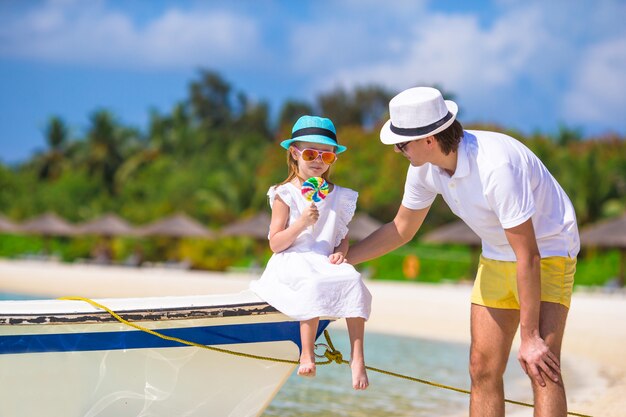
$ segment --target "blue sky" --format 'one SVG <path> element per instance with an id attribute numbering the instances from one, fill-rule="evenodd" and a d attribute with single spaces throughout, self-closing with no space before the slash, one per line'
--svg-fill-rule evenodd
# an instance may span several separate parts
<path id="1" fill-rule="evenodd" d="M 77 137 L 87 128 L 89 116 L 95 109 L 108 108 L 124 123 L 145 130 L 150 108 L 166 112 L 187 95 L 187 86 L 201 68 L 216 70 L 237 89 L 255 99 L 268 101 L 274 113 L 287 98 L 312 101 L 319 94 L 339 86 L 348 88 L 374 83 L 396 91 L 423 84 L 439 84 L 456 95 L 461 122 L 493 122 L 525 132 L 553 132 L 563 125 L 581 130 L 586 136 L 612 132 L 626 133 L 626 1 L 598 0 L 512 1 L 341 0 L 141 1 L 56 0 L 52 1 L 4 0 L 0 2 L 0 161 L 15 164 L 46 148 L 42 130 L 51 115 L 58 115 L 68 122 Z"/>

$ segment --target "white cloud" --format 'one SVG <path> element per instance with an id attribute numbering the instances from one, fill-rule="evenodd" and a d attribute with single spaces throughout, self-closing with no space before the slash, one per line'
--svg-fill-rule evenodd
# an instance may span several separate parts
<path id="1" fill-rule="evenodd" d="M 538 10 L 530 8 L 503 16 L 487 28 L 481 27 L 477 18 L 471 15 L 445 15 L 441 14 L 423 15 L 415 25 L 415 30 L 401 40 L 395 37 L 387 39 L 389 50 L 403 49 L 392 59 L 383 59 L 351 67 L 345 66 L 323 83 L 349 85 L 368 83 L 381 83 L 396 89 L 406 88 L 417 83 L 442 84 L 448 89 L 468 97 L 484 97 L 484 94 L 514 84 L 520 76 L 530 73 L 542 45 L 550 44 L 549 35 L 541 29 L 541 15 Z M 366 45 L 372 39 L 363 39 Z"/>
<path id="2" fill-rule="evenodd" d="M 626 106 L 626 98 L 623 94 L 626 90 L 626 36 L 615 39 L 611 39 L 592 46 L 582 54 L 575 68 L 572 89 L 564 98 L 563 103 L 564 112 L 563 117 L 568 121 L 576 124 L 587 123 L 604 123 L 622 130 L 626 129 L 626 121 L 624 117 L 624 110 Z"/>
<path id="3" fill-rule="evenodd" d="M 64 63 L 83 63 L 100 66 L 119 68 L 185 68 L 203 64 L 211 66 L 240 63 L 250 58 L 251 51 L 259 51 L 257 23 L 250 18 L 225 11 L 184 11 L 172 8 L 142 27 L 125 14 L 107 9 L 101 3 L 64 1 L 49 3 L 0 28 L 0 39 L 4 40 L 0 46 L 0 55 L 7 57 L 17 57 Z"/>
<path id="4" fill-rule="evenodd" d="M 387 3 L 383 6 L 379 0 L 338 0 L 330 2 L 328 9 L 333 13 L 318 13 L 305 19 L 293 22 L 289 27 L 289 53 L 292 71 L 309 76 L 325 78 L 342 69 L 349 70 L 386 59 L 392 54 L 403 53 L 406 45 L 406 39 L 403 34 L 419 23 L 425 12 L 425 0 L 397 0 Z"/>

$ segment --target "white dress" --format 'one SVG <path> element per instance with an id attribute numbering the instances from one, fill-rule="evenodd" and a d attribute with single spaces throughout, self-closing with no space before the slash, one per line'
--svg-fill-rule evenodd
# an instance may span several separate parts
<path id="1" fill-rule="evenodd" d="M 322 316 L 331 317 L 361 317 L 368 320 L 371 307 L 371 295 L 355 268 L 348 263 L 332 264 L 328 257 L 346 236 L 348 231 L 348 224 L 354 215 L 358 193 L 353 190 L 335 185 L 333 189 L 324 200 L 316 204 L 319 211 L 319 218 L 317 222 L 303 231 L 289 248 L 271 257 L 260 279 L 252 282 L 250 287 L 258 296 L 283 313 L 300 321 Z M 290 207 L 289 225 L 300 217 L 304 208 L 311 204 L 302 197 L 300 189 L 289 182 L 278 187 L 271 187 L 268 194 L 271 207 L 277 194 Z"/>

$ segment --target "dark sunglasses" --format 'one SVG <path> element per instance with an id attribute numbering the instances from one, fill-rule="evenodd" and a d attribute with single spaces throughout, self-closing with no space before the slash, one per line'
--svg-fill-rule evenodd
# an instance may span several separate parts
<path id="1" fill-rule="evenodd" d="M 303 160 L 307 162 L 315 161 L 319 157 L 321 156 L 321 159 L 325 164 L 330 165 L 336 161 L 337 157 L 336 153 L 328 151 L 320 151 L 313 149 L 305 149 L 301 150 L 296 147 L 294 147 L 299 153 Z"/>
<path id="2" fill-rule="evenodd" d="M 403 142 L 395 144 L 396 148 L 402 152 L 404 152 L 405 147 L 412 141 L 405 141 L 407 142 Z"/>

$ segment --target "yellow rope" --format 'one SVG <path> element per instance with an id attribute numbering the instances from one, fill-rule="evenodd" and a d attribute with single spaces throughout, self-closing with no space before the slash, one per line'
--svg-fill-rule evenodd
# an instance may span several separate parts
<path id="1" fill-rule="evenodd" d="M 282 363 L 299 364 L 299 361 L 257 355 L 234 351 L 205 345 L 179 338 L 168 336 L 126 320 L 107 307 L 88 298 L 71 296 L 58 298 L 62 300 L 84 301 L 97 308 L 104 310 L 121 323 L 163 339 L 172 341 L 217 352 L 229 354 L 241 357 Z M 470 395 L 471 391 L 430 381 L 396 373 L 369 366 L 364 366 L 367 370 L 439 388 Z M 316 362 L 317 365 L 325 365 L 334 362 L 338 364 L 349 364 L 349 361 L 344 360 L 340 351 L 336 350 L 333 344 L 328 331 L 324 329 L 324 335 L 327 342 L 327 348 L 323 355 L 328 361 Z M 534 408 L 534 404 L 527 403 L 513 400 L 505 399 L 504 401 L 508 403 L 527 407 Z M 568 411 L 568 415 L 580 417 L 591 417 L 593 416 Z"/>

